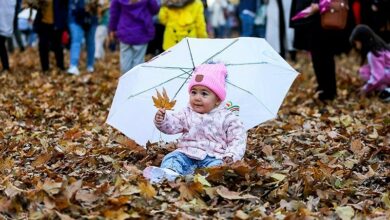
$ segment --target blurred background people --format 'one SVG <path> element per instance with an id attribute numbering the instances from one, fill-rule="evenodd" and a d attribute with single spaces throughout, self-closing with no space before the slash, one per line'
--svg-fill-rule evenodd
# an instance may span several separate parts
<path id="1" fill-rule="evenodd" d="M 165 29 L 165 26 L 161 24 L 160 20 L 159 22 L 158 14 L 157 14 L 153 16 L 153 21 L 155 29 L 155 34 L 154 38 L 150 41 L 149 42 L 147 48 L 146 56 L 145 60 L 147 61 L 151 59 L 153 57 L 163 52 L 162 43 L 163 45 L 163 37 Z M 159 5 L 161 6 L 161 0 L 157 0 Z"/>
<path id="2" fill-rule="evenodd" d="M 0 0 L 0 55 L 2 66 L 1 72 L 7 71 L 10 69 L 7 50 L 6 47 L 6 39 L 12 36 L 13 32 L 15 15 L 16 4 L 16 0 Z"/>
<path id="3" fill-rule="evenodd" d="M 165 25 L 165 29 L 163 43 L 163 49 L 166 50 L 173 46 L 179 42 L 186 37 L 203 38 L 207 38 L 208 34 L 206 30 L 206 22 L 204 14 L 204 7 L 203 3 L 199 0 L 162 0 L 162 6 L 159 13 L 159 19 L 162 24 Z"/>
<path id="4" fill-rule="evenodd" d="M 214 37 L 217 38 L 222 38 L 226 37 L 226 18 L 227 14 L 228 6 L 227 0 L 215 0 L 210 4 L 208 5 L 209 15 L 209 21 L 213 29 Z"/>
<path id="5" fill-rule="evenodd" d="M 254 34 L 254 21 L 256 14 L 256 13 L 258 6 L 258 1 L 256 0 L 240 0 L 238 6 L 238 12 L 241 23 L 240 22 L 241 28 L 241 36 L 246 37 L 252 37 Z"/>
<path id="6" fill-rule="evenodd" d="M 290 14 L 291 4 L 291 0 L 269 0 L 267 8 L 267 21 L 266 26 L 269 27 L 266 33 L 265 38 L 276 51 L 285 59 L 287 52 L 290 52 L 291 57 L 295 62 L 296 57 L 295 55 L 296 53 L 293 47 L 294 29 L 289 27 Z"/>
<path id="7" fill-rule="evenodd" d="M 78 66 L 82 47 L 84 38 L 85 38 L 85 42 L 87 51 L 87 70 L 90 74 L 94 71 L 94 67 L 95 41 L 95 34 L 98 22 L 97 13 L 98 4 L 97 0 L 69 0 L 68 29 L 69 27 L 71 40 L 70 47 L 70 68 L 66 71 L 70 74 L 79 75 L 80 73 Z"/>
<path id="8" fill-rule="evenodd" d="M 111 40 L 115 37 L 120 41 L 120 65 L 121 73 L 124 74 L 135 66 L 144 62 L 148 42 L 154 38 L 155 34 L 155 30 L 153 20 L 153 16 L 158 13 L 160 7 L 157 0 L 112 0 L 110 8 L 110 17 L 109 24 L 110 36 Z"/>
<path id="9" fill-rule="evenodd" d="M 23 43 L 26 47 L 34 47 L 37 39 L 36 34 L 33 29 L 33 22 L 35 21 L 36 13 L 37 15 L 37 10 L 33 8 L 26 4 L 24 4 L 23 6 L 22 4 L 22 9 L 17 18 L 18 22 L 18 28 L 22 35 L 22 39 Z"/>
<path id="10" fill-rule="evenodd" d="M 293 21 L 290 20 L 290 26 L 295 29 L 294 36 L 294 48 L 302 50 L 310 51 L 313 67 L 317 82 L 317 92 L 319 100 L 324 101 L 330 101 L 336 98 L 337 94 L 336 77 L 336 72 L 335 55 L 337 54 L 349 52 L 351 47 L 349 41 L 349 36 L 354 25 L 354 19 L 352 10 L 348 11 L 348 15 L 347 26 L 341 30 L 331 30 L 322 28 L 321 23 L 318 1 L 316 0 L 292 0 L 290 17 L 294 16 L 299 12 L 311 6 L 312 14 L 304 18 Z"/>
<path id="11" fill-rule="evenodd" d="M 267 17 L 268 5 L 268 0 L 258 0 L 256 15 L 254 21 L 254 36 L 256 37 L 265 38 L 266 34 Z"/>
<path id="12" fill-rule="evenodd" d="M 12 37 L 8 38 L 7 41 L 8 50 L 11 54 L 14 50 L 14 39 L 16 43 L 21 52 L 22 51 L 26 50 L 25 49 L 21 36 L 21 32 L 19 31 L 18 24 L 18 15 L 21 11 L 22 0 L 16 0 L 16 3 L 14 16 L 13 23 L 14 27 L 13 29 L 13 33 Z"/>
<path id="13" fill-rule="evenodd" d="M 380 93 L 379 97 L 385 101 L 390 101 L 390 46 L 373 31 L 369 26 L 360 24 L 361 25 L 356 26 L 351 34 L 350 38 L 350 42 L 359 52 L 361 56 L 361 66 L 359 70 L 360 77 L 366 82 L 362 88 L 362 93 L 369 93 L 378 92 Z"/>
<path id="14" fill-rule="evenodd" d="M 98 24 L 95 35 L 95 53 L 94 55 L 95 59 L 100 59 L 104 58 L 105 54 L 105 43 L 108 36 L 108 32 L 109 12 L 109 8 L 110 4 L 109 0 L 99 0 L 98 11 Z"/>
<path id="15" fill-rule="evenodd" d="M 61 70 L 65 70 L 64 61 L 64 57 L 63 48 L 61 40 L 63 31 L 67 28 L 68 0 L 45 0 L 37 6 L 37 14 L 34 21 L 34 30 L 38 35 L 39 41 L 38 45 L 39 49 L 39 54 L 42 71 L 49 71 L 49 53 L 52 49 L 54 51 L 56 62 L 57 67 Z"/>

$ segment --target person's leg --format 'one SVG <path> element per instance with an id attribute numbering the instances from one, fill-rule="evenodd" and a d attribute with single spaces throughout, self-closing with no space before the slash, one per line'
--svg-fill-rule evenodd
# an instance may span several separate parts
<path id="1" fill-rule="evenodd" d="M 7 51 L 12 54 L 14 52 L 14 48 L 13 35 L 7 38 L 6 39 L 7 47 L 5 47 L 9 50 Z"/>
<path id="2" fill-rule="evenodd" d="M 75 23 L 70 23 L 69 26 L 71 38 L 70 53 L 70 66 L 78 68 L 77 67 L 79 63 L 80 53 L 82 44 L 82 40 L 84 35 L 84 31 L 81 26 Z"/>
<path id="3" fill-rule="evenodd" d="M 55 54 L 56 62 L 57 67 L 62 70 L 65 70 L 64 63 L 64 54 L 61 39 L 62 41 L 62 30 L 53 30 L 52 39 L 52 46 Z"/>
<path id="4" fill-rule="evenodd" d="M 197 161 L 195 160 L 190 158 L 184 154 L 175 150 L 164 157 L 160 167 L 172 170 L 181 175 L 185 175 L 193 173 L 196 167 L 195 162 Z"/>
<path id="5" fill-rule="evenodd" d="M 7 50 L 5 44 L 6 44 L 6 40 L 7 38 L 3 36 L 0 35 L 0 56 L 2 65 L 2 69 L 5 70 L 9 70 L 9 66 Z"/>
<path id="6" fill-rule="evenodd" d="M 218 166 L 223 164 L 223 161 L 220 159 L 216 159 L 215 157 L 205 156 L 207 157 L 203 160 L 197 161 L 196 164 L 198 168 L 203 168 L 207 167 Z"/>
<path id="7" fill-rule="evenodd" d="M 14 33 L 15 39 L 20 50 L 23 51 L 25 50 L 25 47 L 23 43 L 20 30 L 16 29 L 14 29 Z"/>
<path id="8" fill-rule="evenodd" d="M 251 37 L 253 34 L 254 22 L 254 18 L 251 16 L 250 15 L 241 13 L 240 16 L 242 28 L 241 36 L 246 37 Z"/>
<path id="9" fill-rule="evenodd" d="M 324 101 L 325 100 L 333 100 L 337 94 L 336 83 L 335 62 L 333 53 L 329 49 L 323 48 L 318 50 L 315 47 L 311 52 L 314 71 L 315 73 L 318 85 L 317 91 L 319 92 L 319 99 Z"/>
<path id="10" fill-rule="evenodd" d="M 131 68 L 132 68 L 137 65 L 145 62 L 145 56 L 147 48 L 147 44 L 144 44 L 140 45 L 133 45 L 133 52 L 134 50 L 133 60 Z"/>
<path id="11" fill-rule="evenodd" d="M 97 25 L 92 25 L 86 32 L 86 37 L 87 55 L 87 70 L 88 72 L 92 72 L 94 71 L 94 67 L 95 57 L 94 59 L 95 51 L 95 36 Z"/>
<path id="12" fill-rule="evenodd" d="M 132 45 L 130 45 L 120 42 L 120 65 L 121 73 L 124 74 L 129 70 L 131 69 L 132 62 L 134 54 L 132 47 Z"/>
<path id="13" fill-rule="evenodd" d="M 104 25 L 99 25 L 96 30 L 95 37 L 95 53 L 94 55 L 95 59 L 100 59 L 104 57 L 104 43 L 105 39 L 107 36 L 107 27 Z"/>
<path id="14" fill-rule="evenodd" d="M 50 32 L 49 27 L 50 29 L 50 25 L 45 25 L 43 28 L 42 27 L 38 33 L 39 41 L 38 46 L 40 59 L 42 71 L 46 71 L 49 70 L 49 53 L 50 49 L 49 47 L 51 39 Z M 53 28 L 51 25 L 51 29 Z"/>

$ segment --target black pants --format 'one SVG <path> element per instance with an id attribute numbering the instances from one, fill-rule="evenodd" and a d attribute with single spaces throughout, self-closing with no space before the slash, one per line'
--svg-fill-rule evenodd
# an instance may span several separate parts
<path id="1" fill-rule="evenodd" d="M 7 38 L 3 36 L 0 35 L 0 55 L 1 61 L 3 68 L 3 70 L 8 70 L 9 68 L 8 56 L 6 46 L 5 46 Z"/>
<path id="2" fill-rule="evenodd" d="M 313 48 L 312 52 L 312 62 L 318 85 L 317 89 L 320 93 L 319 94 L 319 99 L 324 100 L 330 100 L 334 99 L 337 94 L 335 64 L 334 54 L 331 50 L 324 48 L 323 49 Z"/>
<path id="3" fill-rule="evenodd" d="M 39 41 L 39 52 L 42 70 L 45 71 L 49 70 L 49 54 L 50 50 L 53 50 L 55 54 L 56 61 L 57 67 L 63 70 L 65 69 L 64 64 L 64 58 L 63 49 L 61 41 L 62 34 L 62 30 L 54 30 L 54 29 L 53 25 L 47 24 L 41 24 L 41 28 L 40 28 L 38 33 Z"/>

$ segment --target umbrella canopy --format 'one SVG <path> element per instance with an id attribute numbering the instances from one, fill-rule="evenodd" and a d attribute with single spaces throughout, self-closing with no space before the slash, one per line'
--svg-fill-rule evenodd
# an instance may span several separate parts
<path id="1" fill-rule="evenodd" d="M 156 89 L 161 92 L 164 87 L 171 98 L 177 100 L 174 110 L 179 110 L 188 105 L 189 98 L 188 89 L 188 82 L 195 67 L 203 63 L 216 62 L 221 62 L 226 65 L 228 73 L 226 88 L 227 92 L 226 101 L 230 101 L 234 104 L 239 106 L 239 116 L 247 130 L 263 122 L 276 117 L 279 108 L 285 96 L 298 73 L 262 38 L 242 37 L 229 39 L 207 39 L 185 38 L 176 45 L 148 62 L 138 65 L 129 71 L 120 78 L 113 102 L 106 122 L 143 146 L 148 141 L 154 142 L 162 140 L 169 141 L 176 139 L 179 135 L 165 135 L 155 128 L 153 121 L 157 109 L 153 105 L 152 96 L 156 95 Z"/>

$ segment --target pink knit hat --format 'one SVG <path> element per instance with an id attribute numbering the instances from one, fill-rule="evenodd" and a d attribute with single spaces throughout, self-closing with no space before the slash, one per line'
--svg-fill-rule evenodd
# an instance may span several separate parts
<path id="1" fill-rule="evenodd" d="M 214 64 L 202 64 L 197 67 L 196 68 L 192 75 L 192 77 L 189 82 L 189 86 L 188 88 L 189 92 L 190 92 L 193 86 L 199 85 L 204 86 L 208 88 L 214 92 L 219 98 L 222 102 L 224 100 L 226 96 L 225 81 L 227 74 L 227 70 L 225 65 L 221 63 L 216 63 Z"/>

